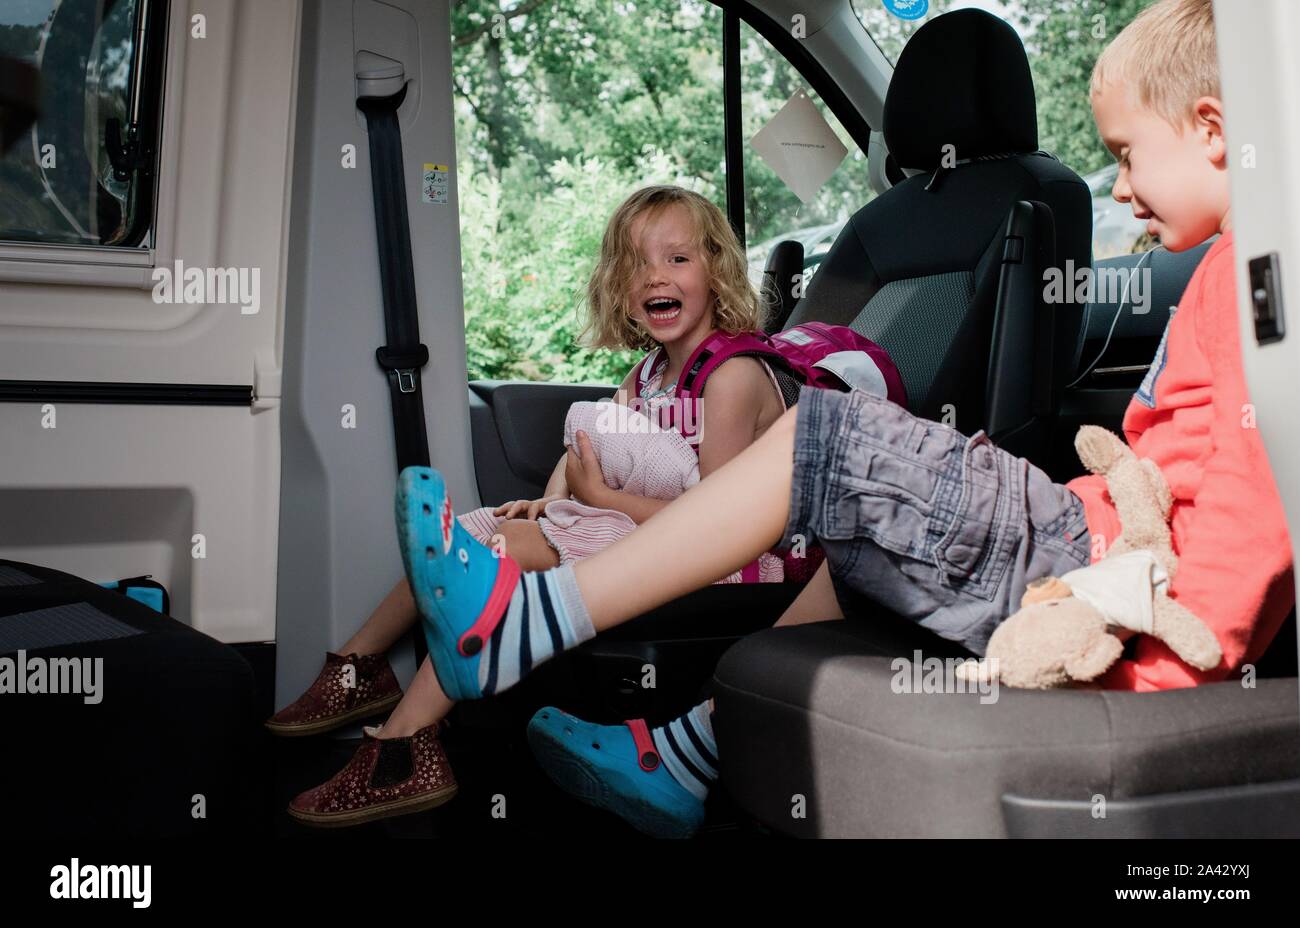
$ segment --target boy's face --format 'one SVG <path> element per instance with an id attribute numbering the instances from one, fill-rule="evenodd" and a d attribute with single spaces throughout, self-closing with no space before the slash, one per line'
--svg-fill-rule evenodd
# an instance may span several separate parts
<path id="1" fill-rule="evenodd" d="M 1196 101 L 1194 118 L 1184 123 L 1180 132 L 1158 114 L 1134 105 L 1123 88 L 1111 82 L 1091 97 L 1094 116 L 1104 143 L 1120 163 L 1112 195 L 1120 203 L 1131 203 L 1135 217 L 1149 220 L 1147 230 L 1172 252 L 1195 247 L 1216 232 L 1228 231 L 1230 199 L 1222 105 L 1217 98 L 1205 96 Z"/>
<path id="2" fill-rule="evenodd" d="M 632 239 L 645 263 L 634 280 L 630 301 L 632 316 L 656 341 L 666 345 L 706 334 L 713 328 L 712 297 L 704 257 L 691 242 L 693 235 L 691 216 L 685 208 L 675 204 L 650 215 L 643 211 L 631 224 Z"/>

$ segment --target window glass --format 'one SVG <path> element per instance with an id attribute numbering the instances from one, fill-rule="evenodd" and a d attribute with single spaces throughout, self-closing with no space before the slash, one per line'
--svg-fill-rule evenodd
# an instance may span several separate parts
<path id="1" fill-rule="evenodd" d="M 741 23 L 742 120 L 744 144 L 745 223 L 751 281 L 758 287 L 769 252 L 781 240 L 795 240 L 804 246 L 806 283 L 848 219 L 875 195 L 869 184 L 866 155 L 790 62 L 746 23 Z M 809 203 L 803 203 L 761 156 L 750 141 L 799 91 L 805 93 L 845 147 L 848 153 Z"/>
<path id="2" fill-rule="evenodd" d="M 701 193 L 725 210 L 724 142 L 721 10 L 706 0 L 567 0 L 544 4 L 522 3 L 505 13 L 496 2 L 465 0 L 452 6 L 457 151 L 468 370 L 470 379 L 487 378 L 617 383 L 638 357 L 631 353 L 576 348 L 587 279 L 596 260 L 605 224 L 615 208 L 633 190 L 651 183 L 676 183 Z"/>
<path id="3" fill-rule="evenodd" d="M 0 162 L 0 240 L 54 244 L 97 245 L 140 245 L 150 224 L 152 170 L 131 170 L 119 155 L 116 171 L 109 141 L 115 138 L 130 140 L 130 95 L 136 63 L 136 0 L 11 0 L 0 6 L 0 55 L 34 63 L 42 74 L 41 114 L 33 127 Z"/>

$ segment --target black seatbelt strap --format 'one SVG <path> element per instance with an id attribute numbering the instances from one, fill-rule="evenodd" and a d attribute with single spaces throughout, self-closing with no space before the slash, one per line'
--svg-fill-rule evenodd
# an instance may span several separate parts
<path id="1" fill-rule="evenodd" d="M 389 378 L 398 472 L 409 466 L 430 466 L 430 462 L 419 372 L 428 361 L 428 349 L 420 342 L 400 130 L 397 111 L 405 95 L 405 89 L 388 98 L 359 98 L 357 105 L 367 119 L 373 199 L 387 343 L 376 350 L 376 359 Z"/>
<path id="2" fill-rule="evenodd" d="M 367 121 L 376 233 L 385 323 L 386 344 L 378 348 L 375 353 L 379 366 L 386 371 L 389 381 L 398 473 L 408 466 L 430 466 L 430 460 L 419 373 L 429 359 L 427 347 L 420 342 L 412 254 L 405 188 L 400 126 L 397 111 L 406 93 L 404 88 L 395 95 L 383 98 L 363 97 L 356 102 Z M 418 625 L 410 631 L 417 668 L 428 652 Z"/>

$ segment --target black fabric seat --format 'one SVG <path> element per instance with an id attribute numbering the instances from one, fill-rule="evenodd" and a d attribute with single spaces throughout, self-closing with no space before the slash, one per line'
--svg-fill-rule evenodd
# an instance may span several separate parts
<path id="1" fill-rule="evenodd" d="M 814 320 L 849 326 L 886 348 L 899 369 L 913 413 L 946 421 L 967 433 L 985 427 L 984 404 L 1005 231 L 1010 211 L 1018 201 L 1041 202 L 1049 209 L 1055 229 L 1051 266 L 1091 264 L 1091 197 L 1085 182 L 1057 160 L 1038 151 L 1035 95 L 1025 51 L 1015 31 L 999 18 L 979 10 L 962 10 L 938 16 L 912 36 L 900 57 L 885 100 L 883 133 L 891 154 L 902 168 L 916 173 L 864 205 L 841 231 L 789 318 L 787 327 Z M 1056 367 L 1058 380 L 1076 362 L 1081 342 L 1082 307 L 1052 307 L 1061 362 Z"/>
<path id="2" fill-rule="evenodd" d="M 25 662 L 40 660 L 50 667 L 58 659 L 102 660 L 98 703 L 87 703 L 82 693 L 0 693 L 0 726 L 11 740 L 5 764 L 0 765 L 0 789 L 6 820 L 20 833 L 55 835 L 131 835 L 135 836 L 232 835 L 250 828 L 260 800 L 260 719 L 256 717 L 253 670 L 236 650 L 121 594 L 57 570 L 11 561 L 0 561 L 0 659 L 13 662 L 22 650 Z"/>

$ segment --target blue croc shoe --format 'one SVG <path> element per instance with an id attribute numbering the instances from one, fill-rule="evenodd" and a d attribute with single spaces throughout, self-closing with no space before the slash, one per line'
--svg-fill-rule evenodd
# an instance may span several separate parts
<path id="1" fill-rule="evenodd" d="M 638 830 L 655 838 L 689 838 L 702 826 L 705 803 L 679 784 L 663 765 L 644 721 L 638 719 L 620 726 L 591 724 L 552 707 L 540 709 L 528 724 L 527 736 L 534 754 L 544 771 L 561 789 L 589 804 L 616 814 Z"/>
<path id="2" fill-rule="evenodd" d="M 456 700 L 476 699 L 484 696 L 479 681 L 480 654 L 503 618 L 520 577 L 519 565 L 507 555 L 500 556 L 467 533 L 456 519 L 440 473 L 428 467 L 406 467 L 399 476 L 395 506 L 399 543 L 405 571 L 422 618 L 429 653 L 440 684 L 448 696 Z"/>

